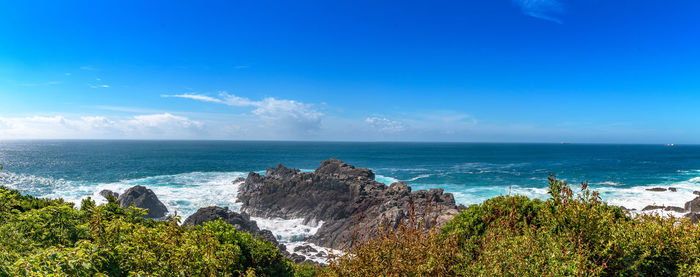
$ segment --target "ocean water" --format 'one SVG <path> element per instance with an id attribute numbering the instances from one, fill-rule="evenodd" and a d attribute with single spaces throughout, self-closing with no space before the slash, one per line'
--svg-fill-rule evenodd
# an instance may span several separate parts
<path id="1" fill-rule="evenodd" d="M 99 202 L 104 201 L 97 193 L 103 189 L 122 191 L 134 185 L 144 185 L 153 190 L 172 212 L 176 211 L 184 219 L 201 207 L 212 205 L 226 206 L 235 210 L 240 208 L 236 200 L 238 184 L 232 183 L 237 177 L 246 177 L 249 171 L 261 172 L 280 163 L 290 167 L 313 171 L 322 160 L 334 157 L 356 166 L 371 168 L 377 175 L 377 180 L 387 183 L 403 180 L 415 189 L 442 188 L 454 194 L 457 202 L 466 205 L 478 203 L 497 195 L 518 194 L 546 199 L 547 177 L 551 174 L 575 184 L 588 180 L 589 186 L 601 192 L 602 198 L 612 204 L 638 209 L 651 204 L 680 206 L 694 198 L 693 191 L 700 190 L 700 146 L 569 144 L 489 144 L 467 143 L 357 143 L 335 142 L 251 142 L 211 141 L 0 141 L 0 162 L 6 168 L 0 172 L 0 184 L 39 197 L 61 198 L 78 203 L 82 198 L 91 197 Z M 313 233 L 319 226 L 303 226 L 300 220 L 257 219 L 261 227 L 271 229 L 284 242 L 296 242 Z M 649 192 L 644 189 L 658 186 L 678 188 L 677 192 Z"/>

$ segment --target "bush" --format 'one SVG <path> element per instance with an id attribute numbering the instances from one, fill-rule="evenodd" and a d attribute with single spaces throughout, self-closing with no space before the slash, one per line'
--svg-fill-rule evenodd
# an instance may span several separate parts
<path id="1" fill-rule="evenodd" d="M 549 182 L 550 198 L 545 201 L 519 196 L 503 196 L 493 198 L 481 204 L 468 207 L 439 230 L 426 231 L 403 224 L 398 229 L 381 232 L 379 236 L 357 246 L 331 264 L 326 275 L 339 276 L 524 276 L 700 276 L 700 230 L 687 220 L 653 215 L 631 216 L 618 207 L 608 205 L 600 200 L 598 193 L 587 189 L 587 184 L 582 184 L 581 191 L 575 194 L 568 184 L 550 177 Z"/>
<path id="2" fill-rule="evenodd" d="M 16 191 L 0 187 L 0 276 L 41 276 L 46 275 L 69 276 L 232 276 L 293 276 L 297 267 L 283 256 L 279 250 L 270 242 L 258 239 L 249 234 L 235 230 L 232 225 L 219 221 L 210 222 L 194 227 L 182 227 L 177 224 L 179 218 L 175 217 L 163 222 L 143 218 L 145 210 L 131 207 L 121 208 L 112 196 L 107 204 L 96 206 L 91 199 L 84 200 L 80 210 L 73 208 L 72 204 L 57 200 L 42 199 L 21 195 Z M 304 270 L 295 276 L 307 276 L 314 273 L 308 268 L 301 268 Z"/>

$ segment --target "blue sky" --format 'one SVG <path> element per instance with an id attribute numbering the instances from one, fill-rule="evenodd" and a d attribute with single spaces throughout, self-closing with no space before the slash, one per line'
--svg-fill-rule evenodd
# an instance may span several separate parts
<path id="1" fill-rule="evenodd" d="M 700 2 L 693 0 L 654 1 L 552 0 L 425 1 L 257 1 L 60 1 L 5 1 L 0 4 L 0 139 L 47 138 L 320 140 L 399 141 L 559 142 L 622 143 L 700 143 Z"/>

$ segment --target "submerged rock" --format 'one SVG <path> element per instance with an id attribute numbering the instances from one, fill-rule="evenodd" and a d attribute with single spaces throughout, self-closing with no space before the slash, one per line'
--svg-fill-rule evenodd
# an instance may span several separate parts
<path id="1" fill-rule="evenodd" d="M 118 197 L 121 206 L 124 207 L 132 206 L 149 210 L 146 216 L 148 218 L 163 218 L 168 211 L 164 204 L 159 200 L 153 191 L 143 186 L 138 185 L 128 189 Z"/>
<path id="2" fill-rule="evenodd" d="M 330 159 L 321 163 L 320 167 L 313 172 L 301 172 L 297 169 L 290 169 L 280 165 L 275 168 L 269 168 L 264 176 L 251 171 L 247 179 L 239 188 L 238 201 L 242 203 L 242 211 L 258 217 L 291 219 L 304 218 L 304 224 L 313 225 L 322 221 L 323 224 L 316 233 L 306 240 L 318 245 L 338 249 L 345 249 L 351 246 L 354 234 L 372 235 L 381 227 L 395 227 L 413 214 L 422 227 L 428 228 L 443 225 L 459 212 L 451 193 L 444 193 L 442 189 L 421 190 L 412 192 L 410 187 L 401 181 L 388 186 L 375 180 L 375 175 L 371 170 L 364 168 L 356 168 L 337 159 Z"/>
<path id="3" fill-rule="evenodd" d="M 186 226 L 200 225 L 206 222 L 213 221 L 219 219 L 229 224 L 233 225 L 235 229 L 241 231 L 253 234 L 271 242 L 279 247 L 280 245 L 272 232 L 268 230 L 260 230 L 255 221 L 250 219 L 249 215 L 245 213 L 237 213 L 226 208 L 222 208 L 217 206 L 211 206 L 209 207 L 201 208 L 196 212 L 187 218 L 182 224 Z"/>
<path id="4" fill-rule="evenodd" d="M 655 187 L 656 188 L 652 188 L 644 189 L 647 191 L 658 192 L 662 192 L 667 191 L 667 188 Z"/>

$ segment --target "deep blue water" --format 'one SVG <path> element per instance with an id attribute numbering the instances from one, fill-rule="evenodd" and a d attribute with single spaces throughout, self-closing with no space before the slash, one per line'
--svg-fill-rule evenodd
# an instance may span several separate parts
<path id="1" fill-rule="evenodd" d="M 335 142 L 242 142 L 220 141 L 0 141 L 0 162 L 6 167 L 0 174 L 0 183 L 36 196 L 49 197 L 62 197 L 72 202 L 90 196 L 95 198 L 98 191 L 105 188 L 121 190 L 139 183 L 155 190 L 169 207 L 185 216 L 200 207 L 213 204 L 235 206 L 236 186 L 230 181 L 251 171 L 260 171 L 280 163 L 290 167 L 312 170 L 323 160 L 334 157 L 356 166 L 370 168 L 378 175 L 378 179 L 387 183 L 398 180 L 405 181 L 415 189 L 438 187 L 454 194 L 459 203 L 472 204 L 500 194 L 522 194 L 532 197 L 546 197 L 546 179 L 550 173 L 574 183 L 589 181 L 593 188 L 600 190 L 604 199 L 616 204 L 640 208 L 650 203 L 680 205 L 693 197 L 692 190 L 700 190 L 700 146 L 561 144 L 486 144 L 464 143 L 357 143 Z M 678 192 L 651 193 L 643 189 L 650 186 L 673 186 L 678 188 Z"/>

